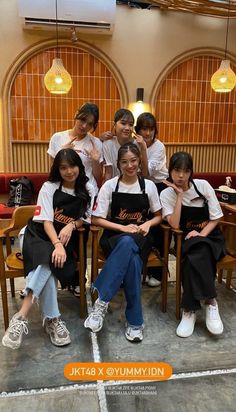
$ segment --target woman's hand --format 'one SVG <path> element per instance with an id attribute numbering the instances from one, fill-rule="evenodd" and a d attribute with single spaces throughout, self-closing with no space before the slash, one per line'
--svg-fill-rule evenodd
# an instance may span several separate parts
<path id="1" fill-rule="evenodd" d="M 84 149 L 84 151 L 88 157 L 94 161 L 99 162 L 101 155 L 100 151 L 96 148 L 93 140 L 91 140 L 92 148 L 91 150 Z"/>
<path id="2" fill-rule="evenodd" d="M 140 150 L 148 148 L 147 147 L 146 143 L 143 137 L 142 136 L 135 133 L 134 132 L 134 136 L 136 141 L 137 142 L 140 149 Z"/>
<path id="3" fill-rule="evenodd" d="M 169 187 L 172 187 L 175 191 L 178 196 L 178 194 L 182 194 L 184 193 L 182 188 L 177 186 L 173 183 L 167 180 L 163 180 L 162 183 L 163 183 Z"/>
<path id="4" fill-rule="evenodd" d="M 110 139 L 113 138 L 113 133 L 109 131 L 105 131 L 107 132 L 102 133 L 100 137 L 99 135 L 99 138 L 102 142 Z"/>
<path id="5" fill-rule="evenodd" d="M 74 228 L 73 224 L 71 222 L 68 224 L 59 232 L 58 239 L 61 241 L 62 245 L 67 246 L 68 243 L 71 237 L 72 233 L 72 232 Z"/>
<path id="6" fill-rule="evenodd" d="M 185 240 L 187 240 L 194 237 L 199 236 L 200 236 L 204 237 L 205 236 L 200 234 L 202 233 L 200 233 L 195 230 L 194 230 L 190 232 L 189 232 L 185 238 Z"/>
<path id="7" fill-rule="evenodd" d="M 146 236 L 149 232 L 151 226 L 150 221 L 147 221 L 145 222 L 139 226 L 138 227 L 138 233 L 143 234 L 141 235 Z"/>
<path id="8" fill-rule="evenodd" d="M 62 243 L 56 243 L 55 246 L 55 248 L 52 254 L 52 263 L 54 263 L 54 266 L 60 268 L 62 268 L 66 260 L 67 256 L 66 257 L 66 252 Z"/>
<path id="9" fill-rule="evenodd" d="M 134 224 L 131 224 L 127 225 L 121 225 L 121 231 L 125 233 L 137 233 L 139 228 L 139 226 Z"/>

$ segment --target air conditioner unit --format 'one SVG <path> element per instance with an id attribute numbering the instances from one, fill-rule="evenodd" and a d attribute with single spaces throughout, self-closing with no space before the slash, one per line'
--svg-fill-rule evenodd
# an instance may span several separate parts
<path id="1" fill-rule="evenodd" d="M 59 30 L 74 28 L 78 29 L 78 32 L 102 34 L 112 34 L 115 21 L 116 0 L 57 0 L 57 21 Z M 51 29 L 55 30 L 56 20 L 56 4 L 55 0 L 18 0 L 19 15 L 22 17 L 23 28 L 28 29 L 42 31 L 50 30 Z"/>

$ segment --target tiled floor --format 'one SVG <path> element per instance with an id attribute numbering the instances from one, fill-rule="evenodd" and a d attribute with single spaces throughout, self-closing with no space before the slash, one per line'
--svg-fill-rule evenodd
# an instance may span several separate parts
<path id="1" fill-rule="evenodd" d="M 72 343 L 68 347 L 60 348 L 54 347 L 43 330 L 38 308 L 36 304 L 30 315 L 29 334 L 25 336 L 21 349 L 14 351 L 0 346 L 1 367 L 0 372 L 0 410 L 17 412 L 26 409 L 51 412 L 68 409 L 72 412 L 81 410 L 86 411 L 118 412 L 127 409 L 131 412 L 142 411 L 178 411 L 182 412 L 203 411 L 221 411 L 230 412 L 235 410 L 236 338 L 236 278 L 233 282 L 235 289 L 227 290 L 225 284 L 217 285 L 220 309 L 225 328 L 223 335 L 218 338 L 210 335 L 206 329 L 204 318 L 204 308 L 199 314 L 194 333 L 189 339 L 178 338 L 175 333 L 177 323 L 174 310 L 175 304 L 174 296 L 175 284 L 170 281 L 168 289 L 168 309 L 166 313 L 162 313 L 159 308 L 160 290 L 147 287 L 143 288 L 143 301 L 145 324 L 144 339 L 142 343 L 134 345 L 124 338 L 124 312 L 125 306 L 122 289 L 111 303 L 102 331 L 96 335 L 83 328 L 83 321 L 79 319 L 78 299 L 66 291 L 59 291 L 59 299 L 62 315 L 71 333 Z M 166 382 L 123 382 L 118 385 L 114 382 L 96 382 L 72 384 L 64 377 L 63 370 L 65 363 L 74 362 L 98 361 L 108 362 L 121 361 L 165 361 L 173 366 L 173 378 Z M 12 315 L 21 305 L 21 298 L 12 299 L 9 295 L 10 311 Z M 3 334 L 2 312 L 0 314 L 1 328 L 0 333 Z M 22 288 L 22 280 L 17 284 L 17 289 Z"/>

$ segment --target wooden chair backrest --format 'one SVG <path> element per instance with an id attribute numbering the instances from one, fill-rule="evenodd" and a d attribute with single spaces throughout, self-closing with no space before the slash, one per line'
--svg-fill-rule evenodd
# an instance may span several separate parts
<path id="1" fill-rule="evenodd" d="M 3 229 L 2 232 L 4 235 L 11 236 L 17 236 L 20 231 L 23 227 L 27 225 L 28 221 L 31 217 L 33 217 L 35 211 L 36 205 L 30 205 L 28 206 L 22 206 L 15 208 L 12 217 L 10 224 L 7 228 Z"/>

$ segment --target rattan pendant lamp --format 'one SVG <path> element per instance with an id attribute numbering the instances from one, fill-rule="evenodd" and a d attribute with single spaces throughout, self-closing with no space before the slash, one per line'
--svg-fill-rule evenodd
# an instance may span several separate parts
<path id="1" fill-rule="evenodd" d="M 229 27 L 230 2 L 229 0 L 228 7 L 227 26 L 226 31 L 225 50 L 225 54 L 224 59 L 221 63 L 219 69 L 212 75 L 211 80 L 211 85 L 212 89 L 216 92 L 225 93 L 231 92 L 234 88 L 236 84 L 236 76 L 234 72 L 230 67 L 230 62 L 227 58 L 228 33 Z"/>
<path id="2" fill-rule="evenodd" d="M 72 79 L 68 71 L 64 68 L 62 59 L 59 57 L 58 38 L 58 13 L 57 0 L 55 0 L 56 14 L 56 58 L 54 58 L 51 67 L 44 77 L 44 83 L 46 88 L 50 93 L 55 94 L 67 94 L 72 86 Z"/>

